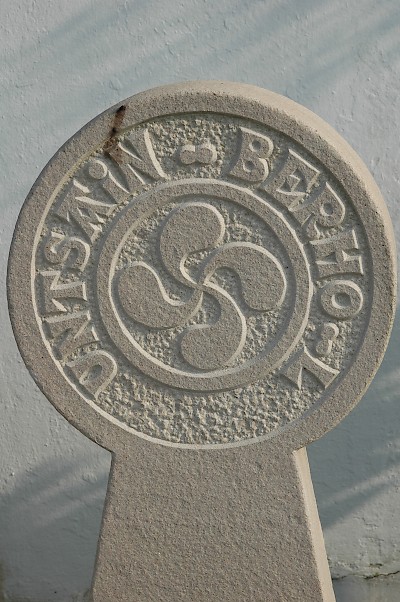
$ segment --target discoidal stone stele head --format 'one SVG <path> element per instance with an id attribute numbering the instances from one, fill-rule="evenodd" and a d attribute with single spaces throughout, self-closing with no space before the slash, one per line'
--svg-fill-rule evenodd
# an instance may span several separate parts
<path id="1" fill-rule="evenodd" d="M 342 139 L 317 117 L 287 99 L 250 86 L 213 82 L 195 82 L 160 88 L 136 96 L 102 114 L 71 139 L 48 164 L 32 190 L 22 210 L 11 250 L 9 278 L 10 309 L 18 344 L 31 373 L 50 400 L 74 425 L 112 450 L 114 441 L 137 435 L 163 444 L 194 447 L 237 445 L 272 437 L 297 449 L 332 427 L 349 411 L 367 386 L 382 358 L 391 324 L 394 304 L 393 254 L 390 225 L 381 196 L 364 166 Z"/>

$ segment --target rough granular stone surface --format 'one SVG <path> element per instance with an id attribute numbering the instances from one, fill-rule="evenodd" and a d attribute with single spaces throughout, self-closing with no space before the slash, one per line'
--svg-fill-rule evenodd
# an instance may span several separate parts
<path id="1" fill-rule="evenodd" d="M 343 140 L 315 115 L 285 98 L 254 87 L 218 82 L 196 82 L 160 88 L 138 95 L 103 113 L 74 136 L 46 167 L 28 197 L 18 221 L 10 257 L 9 280 L 10 311 L 18 343 L 27 366 L 47 397 L 71 423 L 114 454 L 92 590 L 93 602 L 178 601 L 332 602 L 334 598 L 304 446 L 334 427 L 359 400 L 383 357 L 393 318 L 395 285 L 392 230 L 383 200 L 365 166 Z"/>

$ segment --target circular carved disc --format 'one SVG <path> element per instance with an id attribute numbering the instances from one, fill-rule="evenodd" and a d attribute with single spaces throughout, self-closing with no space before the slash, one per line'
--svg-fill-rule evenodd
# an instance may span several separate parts
<path id="1" fill-rule="evenodd" d="M 11 251 L 9 278 L 10 309 L 18 344 L 30 371 L 52 403 L 81 430 L 111 449 L 134 434 L 164 444 L 190 446 L 225 446 L 278 436 L 279 444 L 300 447 L 334 426 L 355 404 L 379 365 L 389 333 L 394 305 L 394 278 L 390 225 L 382 199 L 368 172 L 347 144 L 316 116 L 287 99 L 250 86 L 211 82 L 199 82 L 159 88 L 136 96 L 96 118 L 61 149 L 41 174 L 22 210 Z"/>

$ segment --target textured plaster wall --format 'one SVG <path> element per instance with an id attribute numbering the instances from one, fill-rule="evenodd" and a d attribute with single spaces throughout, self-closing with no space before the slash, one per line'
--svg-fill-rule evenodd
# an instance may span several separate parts
<path id="1" fill-rule="evenodd" d="M 60 145 L 85 123 L 107 107 L 136 92 L 160 84 L 188 79 L 226 79 L 252 83 L 282 93 L 312 109 L 337 129 L 359 153 L 379 183 L 400 236 L 399 204 L 400 140 L 400 6 L 397 0 L 319 1 L 197 0 L 108 0 L 39 0 L 1 1 L 0 36 L 1 127 L 0 131 L 1 273 L 4 282 L 8 250 L 15 221 L 25 197 L 38 174 Z M 57 414 L 31 381 L 18 354 L 9 323 L 3 285 L 1 303 L 0 559 L 3 585 L 0 600 L 68 601 L 89 587 L 110 462 L 109 454 L 84 438 Z M 309 449 L 313 477 L 333 576 L 340 577 L 395 573 L 400 570 L 400 374 L 397 324 L 384 364 L 364 400 L 343 424 Z M 337 581 L 338 600 L 390 600 L 378 585 L 387 581 L 350 578 Z"/>

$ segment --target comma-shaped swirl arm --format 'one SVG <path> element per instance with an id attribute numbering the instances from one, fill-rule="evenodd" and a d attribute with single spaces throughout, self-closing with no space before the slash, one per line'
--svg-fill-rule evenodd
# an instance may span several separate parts
<path id="1" fill-rule="evenodd" d="M 202 303 L 202 293 L 200 289 L 195 291 L 188 302 L 184 303 L 173 300 L 168 296 L 162 283 L 156 272 L 144 262 L 135 262 L 121 271 L 117 280 L 118 295 L 122 306 L 126 314 L 132 319 L 148 327 L 160 329 L 172 328 L 186 323 L 192 316 L 196 314 Z"/>
<path id="2" fill-rule="evenodd" d="M 230 268 L 237 274 L 240 280 L 244 300 L 251 309 L 262 311 L 266 311 L 280 307 L 286 294 L 286 277 L 281 265 L 272 254 L 260 246 L 247 242 L 240 242 L 236 243 L 228 243 L 216 250 L 207 262 L 204 269 L 204 282 L 208 281 L 218 268 Z"/>

